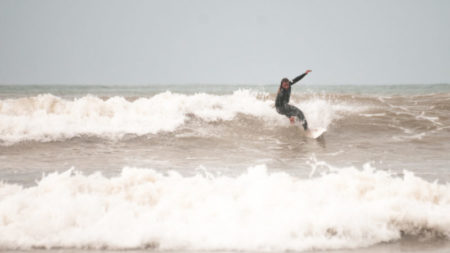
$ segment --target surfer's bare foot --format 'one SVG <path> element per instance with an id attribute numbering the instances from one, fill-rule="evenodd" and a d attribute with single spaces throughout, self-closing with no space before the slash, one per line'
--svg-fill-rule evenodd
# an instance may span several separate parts
<path id="1" fill-rule="evenodd" d="M 289 118 L 291 124 L 294 124 L 295 122 L 295 116 L 294 118 L 293 116 Z"/>

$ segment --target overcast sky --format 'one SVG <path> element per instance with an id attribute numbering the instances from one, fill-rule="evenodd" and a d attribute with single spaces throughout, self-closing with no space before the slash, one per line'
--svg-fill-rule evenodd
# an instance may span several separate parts
<path id="1" fill-rule="evenodd" d="M 243 1 L 187 0 L 125 1 L 105 0 L 0 0 L 0 84 L 210 84 L 263 84 L 278 83 L 283 76 L 292 78 L 308 69 L 314 70 L 304 82 L 312 84 L 393 84 L 416 83 L 450 83 L 450 0 L 373 0 Z"/>

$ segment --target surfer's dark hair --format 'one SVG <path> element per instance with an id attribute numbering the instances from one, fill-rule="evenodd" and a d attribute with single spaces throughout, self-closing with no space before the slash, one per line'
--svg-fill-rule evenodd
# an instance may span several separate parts
<path id="1" fill-rule="evenodd" d="M 283 82 L 285 82 L 286 81 L 290 83 L 290 80 L 289 79 L 285 77 L 285 78 L 282 79 L 280 83 L 280 85 L 278 91 L 279 93 L 282 87 Z"/>
<path id="2" fill-rule="evenodd" d="M 280 85 L 284 82 L 286 81 L 289 82 L 291 81 L 289 79 L 285 77 L 285 78 L 282 79 L 280 83 Z"/>

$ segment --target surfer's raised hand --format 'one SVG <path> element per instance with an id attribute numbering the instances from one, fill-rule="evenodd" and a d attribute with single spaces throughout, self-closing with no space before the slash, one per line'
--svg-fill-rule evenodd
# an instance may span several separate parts
<path id="1" fill-rule="evenodd" d="M 306 72 L 304 73 L 309 74 L 307 73 L 312 72 L 312 70 L 306 70 Z"/>

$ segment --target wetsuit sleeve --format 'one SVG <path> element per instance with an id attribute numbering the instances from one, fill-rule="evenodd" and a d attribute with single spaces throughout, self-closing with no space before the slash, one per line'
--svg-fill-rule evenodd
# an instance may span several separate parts
<path id="1" fill-rule="evenodd" d="M 304 78 L 307 74 L 308 73 L 304 73 L 300 75 L 293 79 L 291 83 L 290 84 L 292 85 Z"/>

